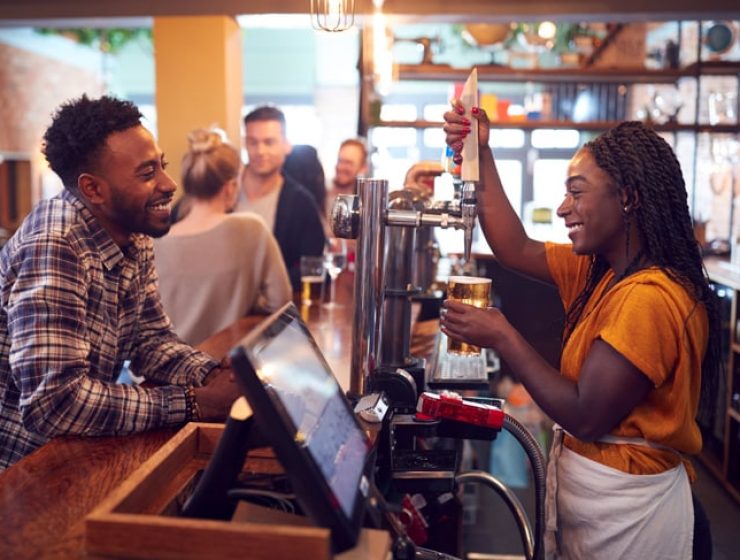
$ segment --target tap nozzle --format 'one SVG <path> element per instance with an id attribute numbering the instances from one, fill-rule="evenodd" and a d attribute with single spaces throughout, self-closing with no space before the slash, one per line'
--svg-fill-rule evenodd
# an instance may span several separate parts
<path id="1" fill-rule="evenodd" d="M 471 254 L 473 231 L 477 214 L 477 208 L 475 188 L 475 182 L 466 181 L 463 185 L 460 207 L 462 220 L 464 225 L 464 253 L 463 257 L 465 262 L 469 262 Z"/>

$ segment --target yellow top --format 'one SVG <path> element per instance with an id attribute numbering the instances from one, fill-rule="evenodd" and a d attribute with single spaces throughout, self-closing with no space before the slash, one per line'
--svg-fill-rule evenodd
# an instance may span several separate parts
<path id="1" fill-rule="evenodd" d="M 563 350 L 561 360 L 561 373 L 568 379 L 577 380 L 583 363 L 593 341 L 599 337 L 627 359 L 652 381 L 655 388 L 609 433 L 623 437 L 638 437 L 685 454 L 696 454 L 701 450 L 702 438 L 695 420 L 700 392 L 701 365 L 708 341 L 708 323 L 706 310 L 680 285 L 658 267 L 639 270 L 605 291 L 614 274 L 610 269 L 600 281 L 584 309 L 579 322 Z M 587 443 L 566 435 L 565 445 L 581 455 L 624 472 L 635 474 L 656 474 L 678 465 L 679 457 L 674 451 L 629 444 Z M 585 285 L 590 258 L 574 255 L 570 245 L 546 243 L 546 253 L 548 265 L 566 310 Z M 689 462 L 684 459 L 690 478 L 694 480 L 695 474 Z"/>

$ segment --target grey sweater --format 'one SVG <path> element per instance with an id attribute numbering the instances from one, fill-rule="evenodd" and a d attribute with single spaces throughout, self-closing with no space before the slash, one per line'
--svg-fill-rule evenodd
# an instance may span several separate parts
<path id="1" fill-rule="evenodd" d="M 162 302 L 177 334 L 186 342 L 195 345 L 249 313 L 274 311 L 292 299 L 291 286 L 280 250 L 272 234 L 259 216 L 247 212 L 231 214 L 210 230 L 190 235 L 168 236 L 155 240 L 155 260 Z"/>

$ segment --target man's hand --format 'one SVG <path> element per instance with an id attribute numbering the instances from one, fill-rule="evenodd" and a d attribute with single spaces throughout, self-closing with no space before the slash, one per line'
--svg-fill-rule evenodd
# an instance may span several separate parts
<path id="1" fill-rule="evenodd" d="M 232 404 L 236 398 L 240 397 L 240 392 L 234 380 L 233 371 L 229 368 L 218 367 L 214 369 L 208 377 L 204 386 L 195 388 L 194 390 L 196 401 L 200 410 L 201 420 L 206 421 L 215 421 L 222 422 L 227 418 Z"/>

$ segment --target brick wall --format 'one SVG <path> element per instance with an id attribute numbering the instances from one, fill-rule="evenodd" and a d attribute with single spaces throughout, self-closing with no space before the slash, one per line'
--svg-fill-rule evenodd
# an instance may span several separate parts
<path id="1" fill-rule="evenodd" d="M 97 96 L 103 93 L 101 74 L 5 44 L 0 43 L 0 124 L 0 151 L 31 152 L 37 150 L 43 132 L 49 123 L 52 112 L 61 102 L 86 92 L 90 95 Z"/>

